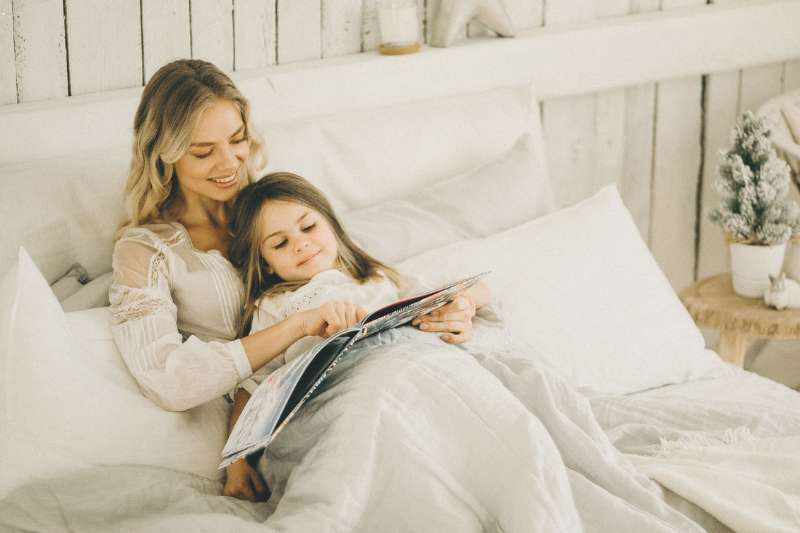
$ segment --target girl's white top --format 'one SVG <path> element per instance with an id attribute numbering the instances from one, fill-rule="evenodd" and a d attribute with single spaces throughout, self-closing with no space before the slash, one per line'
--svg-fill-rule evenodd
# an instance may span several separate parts
<path id="1" fill-rule="evenodd" d="M 168 410 L 185 410 L 228 393 L 241 381 L 253 374 L 241 341 L 235 339 L 243 301 L 243 285 L 233 265 L 218 251 L 203 252 L 194 248 L 185 227 L 177 223 L 148 225 L 127 230 L 116 244 L 113 257 L 114 280 L 109 293 L 112 316 L 112 331 L 122 355 L 144 394 L 156 404 Z"/>
<path id="2" fill-rule="evenodd" d="M 431 285 L 431 281 L 408 275 L 401 275 L 400 290 L 386 276 L 361 284 L 340 270 L 328 270 L 315 275 L 306 285 L 296 290 L 269 297 L 263 297 L 258 301 L 250 331 L 251 334 L 273 325 L 296 313 L 316 308 L 328 302 L 352 302 L 362 305 L 368 313 L 390 304 L 402 298 L 420 293 L 437 285 Z M 317 336 L 305 337 L 294 343 L 282 354 L 272 360 L 246 380 L 240 385 L 251 393 L 272 372 L 284 364 L 289 362 L 325 339 Z"/>

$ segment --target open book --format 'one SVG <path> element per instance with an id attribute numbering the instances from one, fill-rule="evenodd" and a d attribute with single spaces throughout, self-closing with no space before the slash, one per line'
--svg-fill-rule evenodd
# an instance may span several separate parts
<path id="1" fill-rule="evenodd" d="M 223 459 L 220 468 L 266 447 L 292 417 L 325 377 L 329 371 L 356 341 L 379 332 L 402 325 L 455 299 L 489 272 L 485 272 L 417 296 L 401 300 L 372 312 L 352 327 L 338 332 L 278 369 L 268 376 L 253 393 L 236 423 L 222 452 Z"/>

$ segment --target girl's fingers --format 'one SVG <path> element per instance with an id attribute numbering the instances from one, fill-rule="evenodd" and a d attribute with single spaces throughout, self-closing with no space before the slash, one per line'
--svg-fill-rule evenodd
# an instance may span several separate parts
<path id="1" fill-rule="evenodd" d="M 441 336 L 442 340 L 446 342 L 454 344 L 458 344 L 463 343 L 469 340 L 471 333 L 469 332 L 461 332 L 459 333 L 446 333 Z"/>

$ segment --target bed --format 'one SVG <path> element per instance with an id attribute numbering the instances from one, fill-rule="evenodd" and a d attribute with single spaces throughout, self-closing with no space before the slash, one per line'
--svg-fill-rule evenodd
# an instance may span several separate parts
<path id="1" fill-rule="evenodd" d="M 445 281 L 485 270 L 495 303 L 477 316 L 472 341 L 447 351 L 434 343 L 409 350 L 384 349 L 371 356 L 346 358 L 269 449 L 270 469 L 264 473 L 273 495 L 266 504 L 252 504 L 221 496 L 223 471 L 218 469 L 230 408 L 223 398 L 184 412 L 165 412 L 144 398 L 122 360 L 110 332 L 107 298 L 113 232 L 121 214 L 120 201 L 129 152 L 130 124 L 140 90 L 24 106 L 0 116 L 0 129 L 15 149 L 3 158 L 0 281 L 0 529 L 12 531 L 710 531 L 797 531 L 800 523 L 800 393 L 722 361 L 710 350 L 648 249 L 614 186 L 605 186 L 574 205 L 556 210 L 545 156 L 536 86 L 525 83 L 406 85 L 397 73 L 429 80 L 441 66 L 434 54 L 415 57 L 325 61 L 237 76 L 236 82 L 252 102 L 255 119 L 268 141 L 270 170 L 287 170 L 309 178 L 328 195 L 351 235 L 375 256 L 407 272 L 434 273 Z M 17 141 L 31 134 L 33 148 Z"/>

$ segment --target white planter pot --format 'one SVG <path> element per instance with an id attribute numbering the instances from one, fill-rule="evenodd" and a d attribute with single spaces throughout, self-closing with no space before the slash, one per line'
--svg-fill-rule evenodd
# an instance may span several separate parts
<path id="1" fill-rule="evenodd" d="M 790 241 L 787 245 L 786 254 L 784 264 L 784 268 L 787 278 L 789 278 L 800 282 L 800 242 L 794 241 Z"/>
<path id="2" fill-rule="evenodd" d="M 778 276 L 782 270 L 786 251 L 786 244 L 767 246 L 760 246 L 736 243 L 731 243 L 730 248 L 731 266 L 734 292 L 741 296 L 751 298 L 763 298 L 766 289 L 770 287 L 769 275 Z"/>

